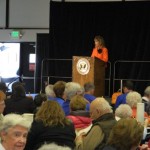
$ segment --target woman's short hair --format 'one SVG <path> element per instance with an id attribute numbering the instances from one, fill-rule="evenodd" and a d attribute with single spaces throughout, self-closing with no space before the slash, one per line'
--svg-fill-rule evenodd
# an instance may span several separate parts
<path id="1" fill-rule="evenodd" d="M 61 146 L 57 145 L 54 143 L 46 144 L 45 142 L 45 144 L 41 146 L 38 150 L 71 150 L 71 148 L 65 146 Z"/>
<path id="2" fill-rule="evenodd" d="M 58 81 L 54 84 L 53 88 L 54 94 L 55 92 L 56 97 L 62 97 L 64 93 L 65 89 L 66 82 L 62 81 Z"/>
<path id="3" fill-rule="evenodd" d="M 47 85 L 45 88 L 45 92 L 47 96 L 55 97 L 55 94 L 53 90 L 53 85 L 51 84 Z"/>
<path id="4" fill-rule="evenodd" d="M 75 95 L 75 96 L 71 98 L 70 104 L 70 108 L 72 111 L 81 110 L 85 110 L 86 109 L 86 105 L 87 103 L 83 96 L 79 95 Z"/>
<path id="5" fill-rule="evenodd" d="M 54 126 L 59 124 L 63 126 L 70 123 L 68 119 L 65 116 L 63 109 L 61 107 L 56 101 L 50 100 L 51 101 L 46 101 L 43 103 L 42 104 L 37 113 L 36 112 L 35 120 L 37 121 L 41 121 L 43 122 L 45 126 Z"/>
<path id="6" fill-rule="evenodd" d="M 145 90 L 144 91 L 144 95 L 149 96 L 150 96 L 150 86 L 147 86 Z"/>
<path id="7" fill-rule="evenodd" d="M 72 97 L 78 94 L 80 95 L 81 94 L 83 89 L 82 88 L 80 84 L 75 82 L 68 82 L 67 84 L 66 82 L 65 93 L 67 95 L 67 99 L 70 100 L 71 100 Z"/>
<path id="8" fill-rule="evenodd" d="M 7 131 L 9 128 L 19 125 L 17 126 L 21 126 L 28 129 L 29 131 L 31 124 L 31 122 L 26 119 L 22 116 L 18 114 L 8 114 L 4 116 L 0 126 L 0 131 L 5 131 L 3 130 Z"/>
<path id="9" fill-rule="evenodd" d="M 137 107 L 137 103 L 141 103 L 142 102 L 142 98 L 140 94 L 138 92 L 132 91 L 134 92 L 129 92 L 126 97 L 126 102 L 131 108 L 135 107 L 136 108 Z"/>
<path id="10" fill-rule="evenodd" d="M 122 105 L 118 105 L 120 106 L 116 109 L 115 114 L 117 117 L 122 118 L 128 118 L 132 116 L 132 110 L 130 106 L 126 104 L 120 104 Z"/>
<path id="11" fill-rule="evenodd" d="M 105 46 L 105 42 L 103 37 L 99 35 L 98 35 L 94 37 L 94 42 L 96 40 L 103 46 Z"/>
<path id="12" fill-rule="evenodd" d="M 112 129 L 112 130 L 108 139 L 108 140 L 107 144 L 112 146 L 116 148 L 116 149 L 127 150 L 131 149 L 134 146 L 138 146 L 138 144 L 139 144 L 141 140 L 143 135 L 144 127 L 139 123 L 138 123 L 136 119 L 131 118 L 127 118 L 125 119 L 120 119 Z"/>

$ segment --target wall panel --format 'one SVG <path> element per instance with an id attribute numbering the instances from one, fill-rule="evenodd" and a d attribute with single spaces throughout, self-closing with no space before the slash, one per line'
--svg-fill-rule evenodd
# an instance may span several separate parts
<path id="1" fill-rule="evenodd" d="M 0 0 L 0 28 L 4 28 L 5 27 L 6 17 L 6 0 Z"/>
<path id="2" fill-rule="evenodd" d="M 10 0 L 10 4 L 9 17 L 9 27 L 12 28 L 49 28 L 49 0 Z"/>

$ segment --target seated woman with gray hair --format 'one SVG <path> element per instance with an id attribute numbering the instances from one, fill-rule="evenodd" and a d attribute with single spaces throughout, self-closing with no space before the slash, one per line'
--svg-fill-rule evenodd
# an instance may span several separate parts
<path id="1" fill-rule="evenodd" d="M 38 150 L 70 150 L 72 149 L 66 146 L 60 146 L 54 143 L 49 144 L 45 143 L 45 144 L 41 146 Z"/>
<path id="2" fill-rule="evenodd" d="M 123 104 L 119 105 L 120 106 L 116 109 L 115 113 L 115 117 L 117 121 L 118 120 L 124 118 L 128 118 L 132 117 L 132 110 L 130 106 L 126 104 Z"/>
<path id="3" fill-rule="evenodd" d="M 49 101 L 50 100 L 55 100 L 56 95 L 55 94 L 53 90 L 53 86 L 54 85 L 50 84 L 46 86 L 45 89 L 45 93 L 47 96 Z"/>
<path id="4" fill-rule="evenodd" d="M 142 99 L 141 95 L 137 92 L 133 91 L 134 92 L 129 92 L 126 97 L 126 102 L 132 109 L 132 117 L 134 117 L 135 119 L 137 110 L 137 105 L 138 103 L 142 103 Z M 148 116 L 146 112 L 145 111 L 144 115 L 146 118 Z"/>
<path id="5" fill-rule="evenodd" d="M 24 150 L 26 144 L 26 140 L 29 129 L 30 129 L 31 123 L 24 118 L 20 115 L 16 114 L 9 114 L 5 116 L 4 117 L 0 126 L 0 138 L 1 136 L 0 150 Z"/>
<path id="6" fill-rule="evenodd" d="M 73 82 L 67 82 L 65 87 L 65 91 L 66 99 L 67 99 L 63 104 L 63 108 L 65 111 L 66 113 L 67 111 L 66 115 L 69 115 L 70 111 L 70 107 L 69 107 L 72 96 L 73 98 L 75 95 L 79 95 L 83 96 L 84 94 L 84 89 L 79 83 Z M 86 109 L 88 112 L 89 110 L 90 104 L 89 103 L 86 99 L 85 101 L 87 102 Z"/>
<path id="7" fill-rule="evenodd" d="M 147 115 L 150 115 L 150 86 L 147 86 L 145 90 L 144 91 L 144 96 L 142 97 L 142 101 L 144 104 L 145 111 L 149 114 Z"/>

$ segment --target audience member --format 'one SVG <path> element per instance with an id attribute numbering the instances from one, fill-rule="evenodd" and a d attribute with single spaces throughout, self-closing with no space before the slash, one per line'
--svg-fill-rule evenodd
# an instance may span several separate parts
<path id="1" fill-rule="evenodd" d="M 145 90 L 144 91 L 144 96 L 142 98 L 142 102 L 145 103 L 146 103 L 150 101 L 150 86 L 147 86 Z"/>
<path id="2" fill-rule="evenodd" d="M 3 113 L 5 106 L 5 101 L 4 101 L 6 98 L 6 96 L 4 92 L 2 91 L 0 91 L 0 124 L 3 119 Z"/>
<path id="3" fill-rule="evenodd" d="M 115 114 L 116 120 L 118 120 L 124 118 L 131 118 L 132 116 L 132 110 L 130 106 L 126 104 L 123 104 L 119 105 L 120 106 L 116 109 Z"/>
<path id="4" fill-rule="evenodd" d="M 72 97 L 76 95 L 80 95 L 82 92 L 82 88 L 80 84 L 75 82 L 68 82 L 66 85 L 65 92 L 68 100 L 71 100 Z"/>
<path id="5" fill-rule="evenodd" d="M 142 99 L 143 104 L 144 102 L 145 112 L 147 112 L 149 116 L 150 114 L 150 86 L 147 86 L 144 92 L 144 97 L 143 95 Z"/>
<path id="6" fill-rule="evenodd" d="M 45 93 L 47 96 L 49 101 L 50 100 L 55 100 L 56 95 L 55 94 L 53 90 L 53 86 L 54 85 L 50 84 L 46 86 L 45 89 Z"/>
<path id="7" fill-rule="evenodd" d="M 113 93 L 111 99 L 111 105 L 114 106 L 115 106 L 118 95 L 119 97 L 122 93 L 120 89 L 118 91 Z"/>
<path id="8" fill-rule="evenodd" d="M 66 82 L 62 81 L 58 81 L 54 84 L 53 89 L 56 96 L 55 102 L 56 100 L 60 105 L 61 107 L 66 99 L 65 92 L 64 94 Z"/>
<path id="9" fill-rule="evenodd" d="M 20 114 L 27 113 L 33 113 L 34 109 L 35 111 L 35 106 L 33 100 L 27 97 L 26 96 L 24 87 L 22 85 L 18 85 L 13 88 L 13 92 L 11 98 L 5 100 L 5 104 L 6 106 L 4 110 L 4 115 L 11 113 L 16 113 Z"/>
<path id="10" fill-rule="evenodd" d="M 66 83 L 65 91 L 66 97 L 67 99 L 63 105 L 63 109 L 64 109 L 66 113 L 64 114 L 69 115 L 70 111 L 70 106 L 69 108 L 71 98 L 76 95 L 83 95 L 83 90 L 82 86 L 78 83 L 74 82 L 70 82 Z M 89 104 L 86 105 L 86 110 L 89 110 Z"/>
<path id="11" fill-rule="evenodd" d="M 31 123 L 29 122 L 24 118 L 20 115 L 14 114 L 9 114 L 5 116 L 4 116 L 3 120 L 0 126 L 0 135 L 1 137 L 0 150 L 24 150 L 24 149 L 26 142 L 27 135 L 30 127 Z"/>
<path id="12" fill-rule="evenodd" d="M 72 149 L 66 146 L 61 146 L 54 144 L 56 143 L 52 143 L 50 144 L 45 144 L 41 146 L 42 147 L 37 150 L 70 150 Z"/>
<path id="13" fill-rule="evenodd" d="M 47 97 L 46 94 L 42 93 L 37 95 L 36 95 L 34 99 L 34 103 L 36 108 L 34 112 L 35 113 L 38 111 L 41 106 L 43 102 L 47 101 Z"/>
<path id="14" fill-rule="evenodd" d="M 111 130 L 112 128 L 116 123 L 116 121 L 114 115 L 113 115 L 111 107 L 107 101 L 103 98 L 97 98 L 91 103 L 90 108 L 90 113 L 91 117 L 93 120 L 93 124 L 91 130 L 86 134 L 88 135 L 81 135 L 76 138 L 76 149 L 89 150 L 93 150 L 97 148 L 100 149 L 102 149 L 104 145 L 105 145 L 108 138 Z"/>
<path id="15" fill-rule="evenodd" d="M 136 115 L 137 107 L 137 103 L 141 103 L 142 102 L 142 98 L 140 94 L 137 92 L 133 91 L 133 92 L 128 93 L 126 97 L 126 101 L 128 105 L 132 108 L 132 117 L 134 117 L 135 119 Z M 145 113 L 145 116 L 147 116 L 147 113 Z"/>
<path id="16" fill-rule="evenodd" d="M 86 99 L 91 103 L 96 97 L 94 95 L 94 91 L 95 87 L 93 83 L 89 82 L 88 82 L 84 84 L 84 88 L 85 92 L 84 97 Z"/>
<path id="17" fill-rule="evenodd" d="M 115 108 L 116 108 L 121 104 L 126 104 L 126 97 L 129 92 L 133 91 L 133 83 L 131 81 L 127 81 L 123 83 L 123 91 L 124 93 L 118 96 L 116 101 Z"/>
<path id="18" fill-rule="evenodd" d="M 137 150 L 137 146 L 138 147 L 143 135 L 143 133 L 144 127 L 134 119 L 132 118 L 127 118 L 125 119 L 120 119 L 112 129 L 112 130 L 108 139 L 107 144 L 103 150 Z"/>
<path id="19" fill-rule="evenodd" d="M 36 114 L 35 119 L 32 124 L 31 129 L 28 135 L 27 142 L 25 149 L 26 150 L 36 150 L 40 147 L 45 143 L 55 143 L 62 146 L 67 146 L 73 149 L 75 145 L 74 143 L 75 137 L 75 131 L 74 126 L 70 120 L 66 118 L 64 113 L 60 105 L 55 101 L 47 101 L 43 103 L 39 110 Z"/>
<path id="20" fill-rule="evenodd" d="M 78 134 L 84 132 L 88 132 L 92 124 L 92 122 L 91 118 L 89 118 L 90 116 L 88 111 L 86 111 L 86 106 L 87 102 L 85 101 L 84 97 L 79 95 L 75 95 L 75 96 L 71 98 L 70 105 L 71 112 L 70 113 L 67 117 L 68 118 L 70 118 L 74 124 L 76 130 L 76 134 Z"/>

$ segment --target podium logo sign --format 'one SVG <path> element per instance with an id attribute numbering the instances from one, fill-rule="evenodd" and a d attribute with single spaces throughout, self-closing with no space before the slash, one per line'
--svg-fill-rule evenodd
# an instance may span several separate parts
<path id="1" fill-rule="evenodd" d="M 78 60 L 76 67 L 79 74 L 84 75 L 88 74 L 90 69 L 90 64 L 88 60 L 84 58 L 82 58 Z"/>

